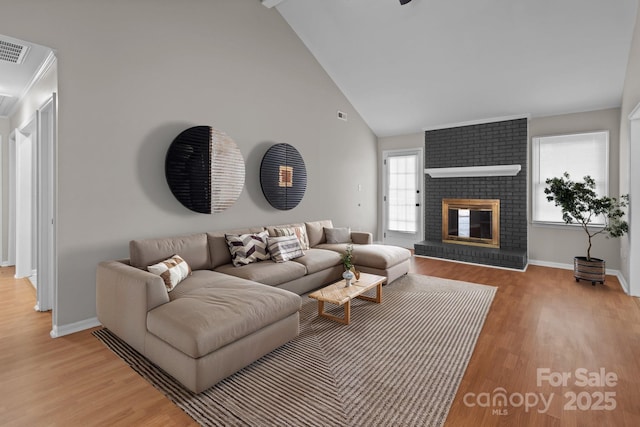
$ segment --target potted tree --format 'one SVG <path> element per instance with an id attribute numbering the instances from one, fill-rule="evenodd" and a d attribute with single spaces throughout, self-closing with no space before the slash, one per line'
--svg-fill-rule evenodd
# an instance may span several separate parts
<path id="1" fill-rule="evenodd" d="M 605 276 L 605 260 L 591 257 L 592 239 L 596 236 L 601 234 L 612 238 L 623 236 L 628 230 L 628 224 L 623 219 L 625 213 L 622 209 L 628 205 L 628 195 L 623 195 L 618 199 L 606 196 L 598 197 L 595 191 L 595 181 L 589 176 L 584 176 L 584 182 L 575 182 L 570 179 L 570 175 L 566 171 L 562 177 L 549 178 L 545 181 L 548 186 L 544 191 L 549 202 L 555 202 L 555 205 L 561 207 L 564 222 L 568 224 L 578 223 L 587 234 L 588 242 L 586 256 L 574 256 L 574 276 L 577 282 L 581 279 L 591 281 L 593 286 L 597 282 L 604 284 Z M 589 225 L 599 217 L 603 219 L 604 225 L 595 227 Z"/>

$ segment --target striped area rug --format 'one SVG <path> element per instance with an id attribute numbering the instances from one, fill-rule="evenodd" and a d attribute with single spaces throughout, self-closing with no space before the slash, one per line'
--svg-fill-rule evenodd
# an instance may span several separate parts
<path id="1" fill-rule="evenodd" d="M 105 329 L 94 331 L 95 336 L 202 426 L 440 426 L 444 423 L 496 291 L 494 287 L 410 274 L 383 288 L 383 296 L 381 305 L 356 299 L 352 302 L 351 325 L 343 325 L 318 317 L 315 300 L 305 299 L 301 313 L 301 334 L 297 338 L 197 396 L 185 389 L 176 381 Z"/>

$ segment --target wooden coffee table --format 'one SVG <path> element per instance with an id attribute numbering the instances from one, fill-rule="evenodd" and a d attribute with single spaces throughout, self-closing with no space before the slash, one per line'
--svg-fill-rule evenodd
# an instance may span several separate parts
<path id="1" fill-rule="evenodd" d="M 359 281 L 352 280 L 351 286 L 345 288 L 345 279 L 308 294 L 310 298 L 315 298 L 318 302 L 318 315 L 344 324 L 350 324 L 350 303 L 353 298 L 358 298 L 363 300 L 381 303 L 382 289 L 382 284 L 388 279 L 385 277 L 361 272 Z M 325 302 L 340 306 L 344 306 L 344 317 L 340 317 L 329 314 L 324 311 L 324 306 Z M 375 287 L 376 289 L 376 297 L 371 297 L 360 295 Z"/>

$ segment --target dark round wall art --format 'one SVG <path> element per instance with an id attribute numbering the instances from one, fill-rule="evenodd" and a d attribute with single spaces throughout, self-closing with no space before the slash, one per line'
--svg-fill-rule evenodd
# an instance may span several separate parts
<path id="1" fill-rule="evenodd" d="M 268 202 L 275 208 L 281 210 L 289 210 L 295 208 L 303 199 L 307 183 L 307 173 L 305 165 L 301 155 L 292 145 L 281 143 L 270 147 L 265 154 L 262 160 L 260 170 L 260 181 L 263 193 Z"/>
<path id="2" fill-rule="evenodd" d="M 173 194 L 184 206 L 193 211 L 207 214 L 220 212 L 232 206 L 239 196 L 244 185 L 245 175 L 245 166 L 243 157 L 235 142 L 225 133 L 208 126 L 196 126 L 187 129 L 178 135 L 174 140 L 168 150 L 165 162 L 165 173 L 168 184 Z"/>

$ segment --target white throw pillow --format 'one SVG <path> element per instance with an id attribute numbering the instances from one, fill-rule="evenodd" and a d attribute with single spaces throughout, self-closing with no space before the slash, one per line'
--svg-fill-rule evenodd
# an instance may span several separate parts
<path id="1" fill-rule="evenodd" d="M 308 237 L 306 231 L 306 227 L 302 226 L 293 226 L 291 227 L 275 228 L 274 231 L 277 237 L 286 236 L 291 236 L 293 235 L 297 237 L 300 243 L 302 250 L 309 250 L 309 242 Z"/>
<path id="2" fill-rule="evenodd" d="M 148 271 L 159 276 L 164 280 L 166 287 L 168 291 L 174 290 L 175 286 L 191 274 L 191 269 L 185 260 L 178 255 L 175 255 L 170 258 L 159 263 L 147 267 Z"/>
<path id="3" fill-rule="evenodd" d="M 267 249 L 267 241 L 268 233 L 265 231 L 260 233 L 237 235 L 226 234 L 225 238 L 231 254 L 233 266 L 239 267 L 250 264 L 254 262 L 270 259 L 270 255 Z"/>
<path id="4" fill-rule="evenodd" d="M 272 237 L 268 237 L 268 248 L 272 258 L 276 262 L 283 262 L 304 256 L 304 252 L 301 247 L 299 240 L 295 235 L 290 236 Z"/>

